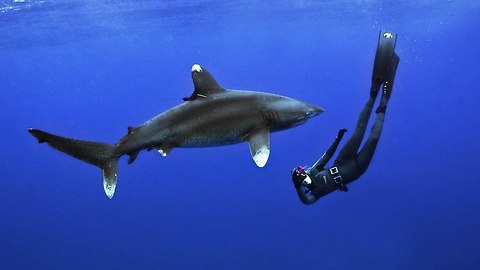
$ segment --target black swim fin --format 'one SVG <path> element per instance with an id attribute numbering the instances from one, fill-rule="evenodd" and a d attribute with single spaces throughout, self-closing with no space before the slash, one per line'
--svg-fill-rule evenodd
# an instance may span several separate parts
<path id="1" fill-rule="evenodd" d="M 398 65 L 398 56 L 394 53 L 396 42 L 397 34 L 389 31 L 382 30 L 380 31 L 378 43 L 372 76 L 372 80 L 371 95 L 376 95 L 380 89 L 381 85 L 389 79 L 393 79 L 391 78 L 392 74 L 391 70 L 394 70 L 393 77 L 395 76 L 396 68 L 396 64 L 392 63 L 395 62 L 395 60 Z"/>
<path id="2" fill-rule="evenodd" d="M 382 97 L 383 97 L 388 100 L 390 99 L 391 94 L 395 77 L 397 68 L 400 60 L 397 54 L 395 53 L 394 52 L 389 68 L 387 69 L 385 79 L 382 90 Z"/>

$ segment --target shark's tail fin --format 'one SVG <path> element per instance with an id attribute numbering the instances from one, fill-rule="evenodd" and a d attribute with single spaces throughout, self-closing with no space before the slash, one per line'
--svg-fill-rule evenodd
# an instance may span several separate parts
<path id="1" fill-rule="evenodd" d="M 52 147 L 71 156 L 96 166 L 102 169 L 104 188 L 106 194 L 110 199 L 114 196 L 117 179 L 117 172 L 119 156 L 114 154 L 115 146 L 110 144 L 71 139 L 55 135 L 36 129 L 29 128 L 28 132 L 38 139 L 39 143 L 43 143 L 45 142 Z"/>

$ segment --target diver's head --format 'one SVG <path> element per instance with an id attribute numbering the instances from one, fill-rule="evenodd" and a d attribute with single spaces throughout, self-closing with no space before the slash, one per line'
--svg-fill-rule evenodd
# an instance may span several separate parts
<path id="1" fill-rule="evenodd" d="M 297 168 L 292 171 L 292 179 L 296 184 L 297 185 L 309 186 L 312 182 L 311 178 L 310 178 L 305 169 L 303 166 L 298 166 Z"/>

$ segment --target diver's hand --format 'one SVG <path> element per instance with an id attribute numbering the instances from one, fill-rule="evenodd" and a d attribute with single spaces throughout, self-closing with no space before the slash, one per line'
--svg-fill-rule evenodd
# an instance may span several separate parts
<path id="1" fill-rule="evenodd" d="M 343 128 L 339 130 L 337 135 L 337 139 L 340 140 L 342 139 L 344 135 L 347 131 L 347 129 Z"/>

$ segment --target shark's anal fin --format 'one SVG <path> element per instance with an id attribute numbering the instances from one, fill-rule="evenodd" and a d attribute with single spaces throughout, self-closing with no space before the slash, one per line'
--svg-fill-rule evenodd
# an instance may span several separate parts
<path id="1" fill-rule="evenodd" d="M 136 152 L 132 152 L 127 155 L 129 155 L 128 164 L 129 164 L 133 163 L 136 159 L 139 153 L 139 151 L 134 151 Z"/>
<path id="2" fill-rule="evenodd" d="M 258 127 L 254 129 L 245 136 L 245 138 L 249 143 L 251 155 L 254 161 L 258 167 L 264 167 L 268 160 L 269 155 L 270 151 L 270 128 L 267 126 L 261 126 L 263 127 Z"/>

